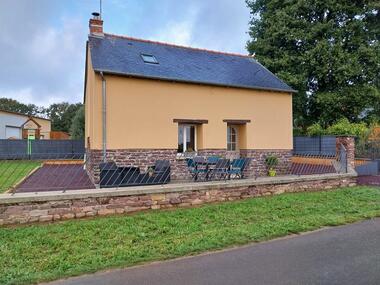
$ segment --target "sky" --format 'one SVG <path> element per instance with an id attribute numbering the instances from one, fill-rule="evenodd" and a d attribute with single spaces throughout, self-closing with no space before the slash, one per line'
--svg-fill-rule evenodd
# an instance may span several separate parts
<path id="1" fill-rule="evenodd" d="M 31 103 L 42 106 L 65 101 L 71 103 L 82 102 L 83 96 L 85 57 L 85 45 L 88 35 L 88 21 L 93 11 L 99 11 L 99 0 L 0 0 L 0 97 L 12 98 L 24 103 Z M 102 0 L 102 17 L 104 21 L 104 32 L 203 48 L 247 54 L 245 46 L 249 38 L 247 33 L 250 14 L 244 0 Z"/>

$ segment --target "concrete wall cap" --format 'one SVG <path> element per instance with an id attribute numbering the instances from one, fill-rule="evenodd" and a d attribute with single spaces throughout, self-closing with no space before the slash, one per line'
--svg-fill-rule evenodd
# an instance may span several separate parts
<path id="1" fill-rule="evenodd" d="M 354 172 L 349 173 L 339 174 L 308 175 L 300 176 L 295 175 L 291 176 L 266 177 L 262 177 L 255 179 L 249 179 L 229 181 L 204 182 L 192 183 L 157 185 L 120 188 L 93 189 L 83 190 L 54 191 L 50 192 L 17 193 L 0 195 L 0 205 L 37 202 L 72 200 L 91 198 L 114 197 L 151 194 L 169 193 L 193 191 L 221 190 L 239 187 L 261 185 L 274 185 L 291 183 L 296 182 L 300 182 L 328 180 L 356 177 L 358 175 Z"/>

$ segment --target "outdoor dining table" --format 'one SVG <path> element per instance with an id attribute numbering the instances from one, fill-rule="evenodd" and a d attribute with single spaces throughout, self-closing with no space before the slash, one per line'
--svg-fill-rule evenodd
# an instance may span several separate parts
<path id="1" fill-rule="evenodd" d="M 205 179 L 208 180 L 209 178 L 209 173 L 211 169 L 211 167 L 216 165 L 217 161 L 209 161 L 206 159 L 202 157 L 200 158 L 194 158 L 195 167 L 196 173 L 194 176 L 194 181 L 197 181 L 198 179 L 198 166 L 204 166 L 205 170 Z"/>

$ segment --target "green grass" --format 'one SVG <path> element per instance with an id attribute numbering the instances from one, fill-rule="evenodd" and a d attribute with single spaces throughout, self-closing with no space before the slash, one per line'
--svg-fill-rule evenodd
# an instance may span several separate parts
<path id="1" fill-rule="evenodd" d="M 19 182 L 31 172 L 31 171 L 42 164 L 38 161 L 16 160 L 0 160 L 0 194 L 6 191 L 13 186 Z"/>
<path id="2" fill-rule="evenodd" d="M 155 211 L 130 215 L 99 218 L 88 220 L 75 220 L 52 224 L 44 224 L 10 228 L 0 228 L 0 284 L 28 284 L 92 272 L 103 269 L 116 267 L 129 266 L 153 260 L 161 260 L 244 244 L 255 241 L 262 241 L 290 234 L 308 231 L 325 226 L 333 226 L 373 217 L 380 216 L 380 188 L 356 187 L 327 192 L 289 194 L 208 205 L 202 207 L 167 211 Z"/>

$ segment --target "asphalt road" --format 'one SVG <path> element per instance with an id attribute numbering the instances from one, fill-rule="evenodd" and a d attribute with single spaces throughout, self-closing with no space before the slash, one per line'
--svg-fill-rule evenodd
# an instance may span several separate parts
<path id="1" fill-rule="evenodd" d="M 238 248 L 209 254 L 124 269 L 108 271 L 49 283 L 56 285 L 120 285 L 139 284 L 154 285 L 158 284 L 169 285 L 179 284 L 184 285 L 195 284 L 200 285 L 205 284 L 210 285 L 279 284 L 283 285 L 290 284 L 328 284 L 361 285 L 380 284 L 380 219 L 374 219 L 350 225 L 326 229 L 306 234 Z"/>

